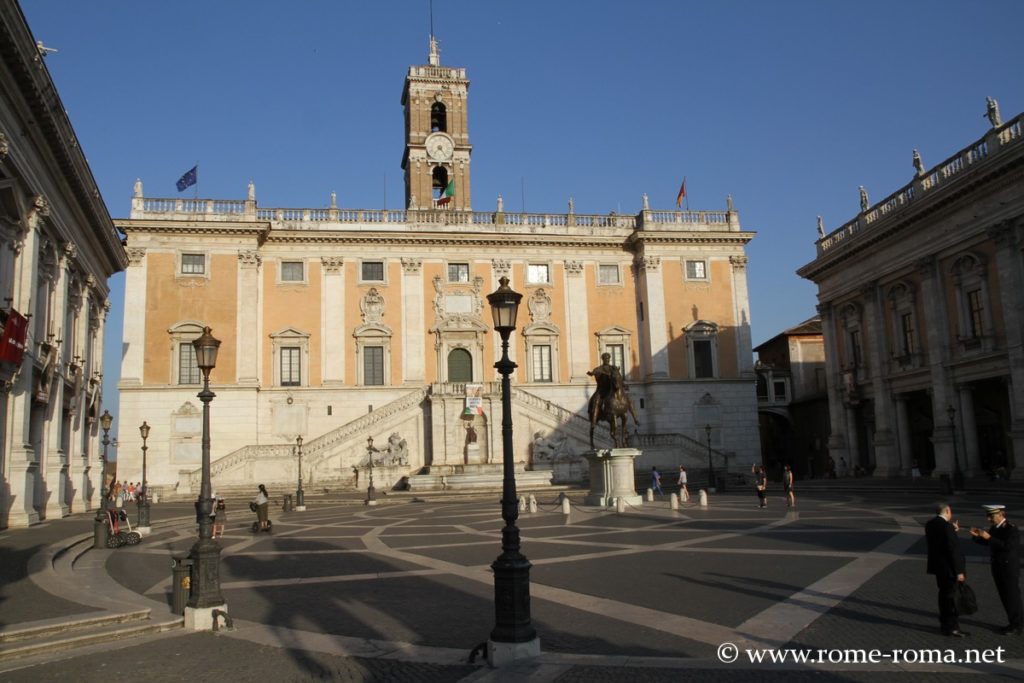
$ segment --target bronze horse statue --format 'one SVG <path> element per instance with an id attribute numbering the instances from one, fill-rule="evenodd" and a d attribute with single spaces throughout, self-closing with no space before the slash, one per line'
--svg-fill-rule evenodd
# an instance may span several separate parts
<path id="1" fill-rule="evenodd" d="M 621 373 L 617 368 L 611 373 L 610 384 L 603 394 L 599 391 L 595 391 L 591 397 L 588 406 L 588 414 L 590 418 L 590 447 L 594 449 L 594 428 L 600 420 L 608 423 L 614 447 L 629 447 L 629 434 L 626 427 L 626 414 L 631 415 L 636 429 L 640 426 L 631 399 L 625 388 L 625 384 Z"/>

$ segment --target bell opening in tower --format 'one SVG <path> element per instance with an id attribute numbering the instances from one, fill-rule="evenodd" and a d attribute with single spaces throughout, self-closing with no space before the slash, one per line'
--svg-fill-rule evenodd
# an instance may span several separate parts
<path id="1" fill-rule="evenodd" d="M 446 198 L 444 193 L 449 184 L 449 177 L 447 169 L 442 166 L 437 166 L 433 168 L 432 177 L 432 196 L 435 206 L 442 206 L 447 204 Z"/>
<path id="2" fill-rule="evenodd" d="M 445 105 L 441 102 L 435 102 L 431 107 L 431 132 L 447 132 L 447 115 Z"/>

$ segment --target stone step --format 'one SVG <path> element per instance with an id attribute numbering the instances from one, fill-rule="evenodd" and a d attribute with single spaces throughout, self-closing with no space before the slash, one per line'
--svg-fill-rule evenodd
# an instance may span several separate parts
<path id="1" fill-rule="evenodd" d="M 503 474 L 499 471 L 468 474 L 441 475 L 437 474 L 422 474 L 410 476 L 408 480 L 409 492 L 417 492 L 451 490 L 500 491 L 503 484 Z M 515 473 L 517 491 L 528 490 L 547 490 L 551 488 L 552 471 L 520 471 Z"/>
<path id="2" fill-rule="evenodd" d="M 100 620 L 94 618 L 65 620 L 64 629 L 55 624 L 44 627 L 33 626 L 5 631 L 6 639 L 0 643 L 0 662 L 47 653 L 67 650 L 95 644 L 161 632 L 182 627 L 184 623 L 183 617 L 169 617 L 162 620 L 152 620 L 148 618 L 149 610 L 141 610 L 146 615 L 141 619 L 135 618 L 136 613 L 112 614 L 110 619 L 132 615 L 129 619 L 120 621 Z"/>
<path id="3" fill-rule="evenodd" d="M 34 638 L 45 637 L 53 634 L 88 629 L 111 624 L 141 621 L 149 619 L 150 609 L 141 609 L 127 612 L 117 613 L 102 611 L 87 614 L 72 618 L 60 618 L 44 620 L 15 625 L 13 627 L 0 630 L 0 643 L 7 643 Z"/>

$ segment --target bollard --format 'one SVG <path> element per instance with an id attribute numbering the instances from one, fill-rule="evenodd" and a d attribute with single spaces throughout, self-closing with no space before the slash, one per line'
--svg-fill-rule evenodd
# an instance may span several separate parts
<path id="1" fill-rule="evenodd" d="M 152 495 L 151 499 L 151 503 L 155 504 L 159 503 L 159 496 L 158 492 L 154 492 Z"/>
<path id="2" fill-rule="evenodd" d="M 282 511 L 284 512 L 288 512 L 293 510 L 292 502 L 292 494 L 283 494 Z"/>
<path id="3" fill-rule="evenodd" d="M 708 507 L 708 496 L 706 490 L 701 489 L 699 493 L 699 506 L 703 508 Z"/>
<path id="4" fill-rule="evenodd" d="M 524 512 L 527 508 L 527 504 L 525 496 L 520 495 L 518 503 L 519 507 L 519 511 Z"/>
<path id="5" fill-rule="evenodd" d="M 648 502 L 653 502 L 654 500 L 654 494 L 653 489 L 649 488 L 646 491 L 645 500 Z"/>
<path id="6" fill-rule="evenodd" d="M 673 510 L 679 510 L 679 499 L 676 493 L 670 493 L 670 508 Z"/>
<path id="7" fill-rule="evenodd" d="M 536 513 L 538 510 L 538 504 L 534 494 L 530 493 L 528 501 L 529 507 L 529 513 Z"/>
<path id="8" fill-rule="evenodd" d="M 172 557 L 172 610 L 174 614 L 183 615 L 190 594 L 192 561 L 190 557 L 186 555 Z"/>
<path id="9" fill-rule="evenodd" d="M 571 514 L 571 506 L 569 498 L 563 494 L 561 500 L 561 505 L 562 513 L 567 516 Z"/>
<path id="10" fill-rule="evenodd" d="M 625 501 L 622 497 L 615 498 L 616 504 L 616 511 L 619 515 L 625 513 Z"/>

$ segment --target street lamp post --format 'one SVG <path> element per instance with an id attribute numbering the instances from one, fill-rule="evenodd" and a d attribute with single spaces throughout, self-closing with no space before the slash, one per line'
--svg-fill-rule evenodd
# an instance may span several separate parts
<path id="1" fill-rule="evenodd" d="M 225 609 L 225 602 L 221 594 L 219 580 L 219 564 L 221 547 L 212 537 L 212 517 L 210 454 L 210 428 L 209 405 L 215 395 L 209 388 L 209 377 L 211 370 L 215 367 L 220 341 L 212 336 L 209 326 L 203 328 L 203 334 L 192 342 L 195 352 L 197 365 L 203 374 L 203 389 L 197 396 L 203 405 L 202 446 L 202 471 L 201 486 L 197 506 L 199 513 L 199 537 L 189 553 L 193 561 L 191 588 L 186 611 L 186 626 L 196 630 L 208 630 L 212 628 L 214 608 Z"/>
<path id="2" fill-rule="evenodd" d="M 514 465 L 510 375 L 517 366 L 508 356 L 509 336 L 515 328 L 518 308 L 522 295 L 512 290 L 507 277 L 501 277 L 499 289 L 487 296 L 492 313 L 494 327 L 501 337 L 501 358 L 494 366 L 501 376 L 502 396 L 502 436 L 503 482 L 501 503 L 502 517 L 505 523 L 502 533 L 502 554 L 491 564 L 495 582 L 495 602 L 496 624 L 491 633 L 488 648 L 489 661 L 493 667 L 513 660 L 541 654 L 539 639 L 531 622 L 529 584 L 529 572 L 532 565 L 520 551 L 520 534 L 516 524 L 518 509 Z"/>
<path id="3" fill-rule="evenodd" d="M 137 498 L 138 513 L 137 520 L 137 525 L 141 528 L 150 528 L 150 507 L 148 501 L 147 478 L 146 474 L 147 466 L 147 441 L 150 430 L 150 426 L 144 421 L 139 428 L 142 441 L 142 474 L 141 489 Z"/>
<path id="4" fill-rule="evenodd" d="M 955 420 L 956 409 L 950 404 L 948 404 L 947 413 L 952 434 L 954 456 L 953 491 L 964 491 L 964 475 L 959 464 L 957 438 Z"/>
<path id="5" fill-rule="evenodd" d="M 296 494 L 296 509 L 299 511 L 305 511 L 303 483 L 302 482 L 302 446 L 303 440 L 300 434 L 296 439 L 296 443 L 298 459 L 298 484 Z"/>
<path id="6" fill-rule="evenodd" d="M 373 454 L 378 450 L 373 445 L 373 436 L 367 437 L 367 446 L 369 470 L 369 482 L 365 504 L 369 506 L 375 506 L 377 503 L 373 481 L 373 467 L 374 459 Z"/>
<path id="7" fill-rule="evenodd" d="M 98 549 L 106 548 L 109 537 L 109 527 L 107 517 L 109 490 L 108 492 L 106 485 L 107 457 L 107 450 L 110 443 L 109 434 L 113 418 L 106 409 L 99 419 L 103 431 L 100 479 L 100 503 L 94 521 L 94 543 L 93 548 Z"/>
<path id="8" fill-rule="evenodd" d="M 711 440 L 712 426 L 708 423 L 705 427 L 708 458 L 708 492 L 716 492 L 716 484 L 714 474 L 712 456 Z"/>

